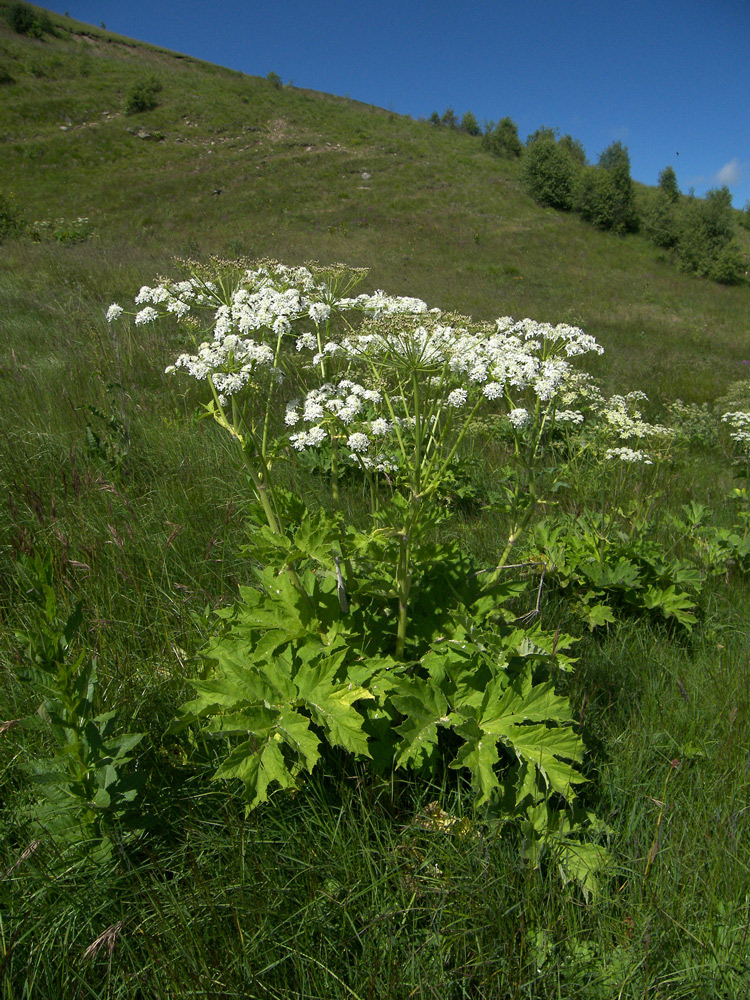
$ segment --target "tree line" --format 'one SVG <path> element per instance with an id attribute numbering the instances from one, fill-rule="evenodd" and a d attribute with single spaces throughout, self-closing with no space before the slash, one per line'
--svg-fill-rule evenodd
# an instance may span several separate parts
<path id="1" fill-rule="evenodd" d="M 543 125 L 528 136 L 524 145 L 520 140 L 516 123 L 508 116 L 497 122 L 485 122 L 484 131 L 469 110 L 459 119 L 451 107 L 441 116 L 435 111 L 429 118 L 430 124 L 459 130 L 480 137 L 483 148 L 496 157 L 520 160 L 522 182 L 529 195 L 540 205 L 575 213 L 598 229 L 622 235 L 641 231 L 653 244 L 667 252 L 682 271 L 728 284 L 737 282 L 747 270 L 742 252 L 735 238 L 735 214 L 729 189 L 725 187 L 710 190 L 704 198 L 681 194 L 673 166 L 666 166 L 659 176 L 657 188 L 646 191 L 637 203 L 631 174 L 628 148 L 617 140 L 602 151 L 596 164 L 589 163 L 582 143 L 569 135 L 560 136 L 555 129 Z M 750 229 L 750 206 L 749 202 L 738 221 Z"/>

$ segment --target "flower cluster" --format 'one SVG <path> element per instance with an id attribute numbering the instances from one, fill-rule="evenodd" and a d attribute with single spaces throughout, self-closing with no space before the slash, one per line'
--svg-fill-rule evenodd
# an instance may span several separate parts
<path id="1" fill-rule="evenodd" d="M 610 448 L 606 453 L 605 457 L 608 459 L 616 458 L 624 462 L 631 463 L 641 463 L 645 465 L 651 465 L 653 463 L 649 456 L 642 450 L 636 450 L 626 447 Z"/>
<path id="2" fill-rule="evenodd" d="M 389 422 L 382 417 L 371 420 L 364 420 L 368 409 L 382 401 L 382 394 L 378 390 L 370 389 L 347 378 L 343 378 L 336 382 L 330 382 L 308 391 L 303 399 L 294 399 L 286 405 L 285 424 L 289 427 L 295 427 L 300 423 L 313 425 L 289 435 L 291 444 L 297 450 L 318 446 L 330 436 L 341 438 L 347 433 L 346 444 L 352 453 L 360 455 L 367 451 L 370 445 L 370 438 L 365 430 L 375 437 L 382 436 L 390 430 Z M 356 419 L 359 430 L 348 430 Z"/>
<path id="3" fill-rule="evenodd" d="M 639 401 L 647 401 L 646 395 L 639 391 L 633 391 L 624 396 L 620 395 L 613 395 L 601 408 L 601 415 L 612 432 L 621 440 L 627 440 L 632 438 L 671 437 L 674 432 L 671 428 L 658 424 L 650 424 L 644 420 L 638 406 Z"/>
<path id="4" fill-rule="evenodd" d="M 248 385 L 259 370 L 264 369 L 277 379 L 281 378 L 281 372 L 274 367 L 274 353 L 267 345 L 231 334 L 201 344 L 196 355 L 182 354 L 165 370 L 168 374 L 180 369 L 200 381 L 210 378 L 222 406 L 226 405 L 229 397 L 238 393 Z"/>
<path id="5" fill-rule="evenodd" d="M 746 450 L 750 449 L 750 413 L 741 411 L 734 411 L 723 414 L 721 421 L 728 424 L 730 428 L 730 438 L 735 442 L 742 445 Z"/>

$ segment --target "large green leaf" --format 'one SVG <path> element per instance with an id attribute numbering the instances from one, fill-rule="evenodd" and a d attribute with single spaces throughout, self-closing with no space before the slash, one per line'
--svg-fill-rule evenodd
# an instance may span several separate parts
<path id="1" fill-rule="evenodd" d="M 499 779 L 494 769 L 499 760 L 496 736 L 488 734 L 482 730 L 475 719 L 469 719 L 455 728 L 456 733 L 464 738 L 465 742 L 460 748 L 450 766 L 456 770 L 466 766 L 471 771 L 472 783 L 479 794 L 477 804 L 482 805 L 489 801 L 493 791 L 499 787 Z"/>
<path id="2" fill-rule="evenodd" d="M 526 726 L 513 725 L 502 738 L 520 757 L 534 764 L 544 777 L 550 790 L 560 793 L 568 800 L 572 800 L 575 794 L 573 786 L 586 780 L 564 757 L 579 763 L 583 757 L 583 743 L 576 733 L 568 727 L 550 728 L 543 724 Z"/>
<path id="3" fill-rule="evenodd" d="M 287 745 L 291 747 L 304 762 L 306 769 L 311 772 L 320 757 L 318 749 L 320 741 L 310 728 L 309 721 L 306 717 L 291 709 L 283 711 L 277 724 L 277 733 Z"/>
<path id="4" fill-rule="evenodd" d="M 281 788 L 295 788 L 295 781 L 285 761 L 278 741 L 272 737 L 262 747 L 258 748 L 248 742 L 234 748 L 216 771 L 214 778 L 219 779 L 239 778 L 245 786 L 248 800 L 248 808 L 252 809 L 268 798 L 268 787 L 275 780 Z"/>
<path id="5" fill-rule="evenodd" d="M 443 693 L 433 683 L 415 678 L 399 681 L 397 689 L 399 693 L 393 696 L 392 701 L 397 710 L 406 717 L 403 722 L 397 729 L 402 738 L 396 754 L 396 765 L 402 766 L 410 762 L 419 767 L 428 759 L 437 743 L 437 724 L 445 725 L 448 721 L 447 715 L 448 707 Z"/>
<path id="6" fill-rule="evenodd" d="M 363 687 L 347 682 L 335 682 L 342 656 L 333 656 L 312 664 L 303 664 L 296 674 L 295 681 L 304 704 L 315 722 L 323 727 L 331 743 L 338 745 L 358 755 L 370 756 L 367 747 L 367 736 L 362 730 L 362 716 L 352 707 L 354 702 L 360 699 L 374 700 L 374 695 Z"/>

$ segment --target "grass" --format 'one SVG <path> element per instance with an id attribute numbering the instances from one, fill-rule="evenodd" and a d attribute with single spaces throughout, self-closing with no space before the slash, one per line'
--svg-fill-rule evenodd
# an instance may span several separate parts
<path id="1" fill-rule="evenodd" d="M 84 646 L 99 659 L 103 708 L 117 708 L 128 729 L 147 733 L 138 766 L 148 776 L 149 835 L 96 863 L 44 840 L 34 847 L 21 823 L 30 792 L 22 765 L 47 751 L 44 734 L 9 725 L 0 736 L 0 997 L 86 997 L 433 998 L 745 998 L 750 984 L 748 827 L 748 588 L 738 573 L 708 589 L 700 625 L 688 639 L 642 619 L 584 638 L 569 690 L 590 749 L 585 799 L 609 826 L 613 866 L 591 904 L 549 868 L 533 869 L 519 859 L 518 843 L 477 828 L 465 787 L 438 774 L 420 784 L 402 773 L 376 781 L 332 754 L 301 793 L 275 799 L 248 817 L 232 790 L 211 786 L 212 750 L 165 734 L 211 624 L 204 610 L 225 604 L 251 576 L 245 555 L 248 484 L 222 439 L 199 416 L 198 396 L 160 373 L 181 347 L 166 327 L 108 329 L 102 317 L 111 300 L 126 301 L 177 255 L 270 255 L 291 263 L 313 258 L 372 267 L 367 284 L 485 317 L 507 314 L 579 323 L 608 349 L 592 369 L 612 391 L 643 388 L 658 406 L 673 398 L 710 403 L 746 372 L 749 284 L 726 288 L 681 275 L 640 237 L 616 238 L 532 203 L 520 189 L 517 166 L 483 154 L 478 141 L 342 98 L 267 83 L 51 15 L 59 36 L 21 39 L 0 22 L 0 61 L 16 82 L 2 85 L 0 175 L 28 220 L 90 217 L 94 238 L 75 246 L 10 239 L 0 247 L 0 377 L 3 389 L 0 443 L 0 720 L 34 716 L 39 700 L 19 678 L 17 630 L 27 626 L 33 613 L 14 580 L 20 553 L 52 549 L 59 594 L 69 603 L 85 599 Z M 692 498 L 706 502 L 729 524 L 725 494 L 734 483 L 728 456 L 694 446 L 661 472 L 661 514 Z M 503 546 L 503 524 L 494 516 L 464 510 L 444 528 L 484 560 Z M 152 73 L 164 83 L 157 108 L 139 116 L 122 113 L 129 88 Z M 469 821 L 463 836 L 429 828 L 432 803 Z M 545 626 L 564 622 L 565 608 L 551 595 L 542 608 Z M 569 501 L 587 506 L 605 495 L 590 481 Z M 301 482 L 311 503 L 325 502 L 325 485 L 310 477 Z M 361 502 L 351 487 L 344 500 L 355 519 Z"/>

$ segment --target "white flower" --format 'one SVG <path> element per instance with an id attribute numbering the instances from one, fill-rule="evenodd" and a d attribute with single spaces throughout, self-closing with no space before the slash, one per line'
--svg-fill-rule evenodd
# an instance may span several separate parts
<path id="1" fill-rule="evenodd" d="M 324 415 L 324 410 L 322 405 L 317 400 L 308 398 L 305 402 L 304 408 L 302 416 L 305 421 L 309 423 L 322 419 Z"/>
<path id="2" fill-rule="evenodd" d="M 571 423 L 577 425 L 583 423 L 584 419 L 583 413 L 579 411 L 569 410 L 561 410 L 556 413 L 556 421 L 560 423 Z"/>
<path id="3" fill-rule="evenodd" d="M 723 414 L 722 418 L 722 422 L 728 423 L 732 429 L 730 432 L 730 438 L 738 444 L 747 445 L 750 443 L 750 413 L 741 411 L 734 411 Z"/>
<path id="4" fill-rule="evenodd" d="M 107 311 L 106 318 L 108 323 L 111 323 L 117 320 L 124 311 L 122 307 L 115 303 L 113 303 Z"/>
<path id="5" fill-rule="evenodd" d="M 290 435 L 290 441 L 295 449 L 301 451 L 308 447 L 314 447 L 320 444 L 327 436 L 325 431 L 319 427 L 315 427 L 307 431 L 303 431 Z"/>
<path id="6" fill-rule="evenodd" d="M 491 382 L 484 386 L 482 390 L 485 397 L 490 400 L 501 398 L 504 394 L 504 386 L 495 382 Z"/>
<path id="7" fill-rule="evenodd" d="M 370 429 L 372 434 L 376 436 L 382 436 L 386 434 L 390 431 L 392 426 L 390 422 L 382 417 L 372 421 Z"/>
<path id="8" fill-rule="evenodd" d="M 317 342 L 313 334 L 309 332 L 307 332 L 298 337 L 296 343 L 296 348 L 298 352 L 303 349 L 314 350 L 317 346 Z"/>
<path id="9" fill-rule="evenodd" d="M 155 321 L 158 317 L 158 312 L 151 306 L 147 306 L 136 314 L 134 321 L 135 325 L 143 325 Z"/>
<path id="10" fill-rule="evenodd" d="M 309 316 L 312 321 L 317 324 L 324 322 L 329 318 L 331 310 L 330 306 L 324 303 L 316 302 L 310 304 L 309 309 Z"/>
<path id="11" fill-rule="evenodd" d="M 361 453 L 367 451 L 370 443 L 366 434 L 359 432 L 357 432 L 350 435 L 347 441 L 348 446 L 354 453 Z"/>
<path id="12" fill-rule="evenodd" d="M 523 428 L 529 422 L 529 414 L 527 410 L 523 408 L 517 408 L 510 411 L 508 415 L 510 421 L 514 428 L 519 429 Z"/>
<path id="13" fill-rule="evenodd" d="M 610 448 L 606 453 L 605 457 L 608 459 L 613 458 L 619 458 L 621 461 L 631 463 L 639 462 L 646 465 L 653 464 L 651 460 L 646 453 L 641 450 L 634 450 L 627 447 Z"/>
<path id="14" fill-rule="evenodd" d="M 179 318 L 185 315 L 190 311 L 190 307 L 188 303 L 180 299 L 172 298 L 167 302 L 167 311 L 174 314 Z"/>
<path id="15" fill-rule="evenodd" d="M 464 405 L 468 397 L 468 393 L 466 389 L 455 389 L 448 394 L 447 401 L 447 405 L 458 408 Z"/>

